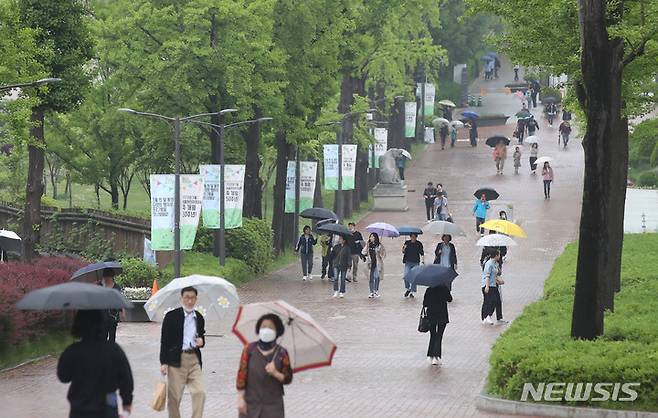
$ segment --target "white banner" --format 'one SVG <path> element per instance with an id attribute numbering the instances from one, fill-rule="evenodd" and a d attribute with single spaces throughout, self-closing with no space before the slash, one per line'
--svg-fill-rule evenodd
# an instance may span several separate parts
<path id="1" fill-rule="evenodd" d="M 435 143 L 434 132 L 434 128 L 430 127 L 425 127 L 424 138 L 424 142 L 427 143 Z"/>
<path id="2" fill-rule="evenodd" d="M 388 136 L 387 128 L 374 128 L 373 136 L 375 141 L 374 144 L 374 161 L 373 158 L 373 144 L 369 144 L 369 168 L 379 168 L 379 157 L 385 154 L 387 150 L 387 134 Z"/>
<path id="3" fill-rule="evenodd" d="M 151 246 L 153 250 L 174 250 L 174 194 L 175 180 L 174 175 L 150 175 L 151 204 Z"/>
<path id="4" fill-rule="evenodd" d="M 424 102 L 425 108 L 424 115 L 425 117 L 430 116 L 434 114 L 435 92 L 435 86 L 430 83 L 425 83 L 425 98 Z"/>
<path id="5" fill-rule="evenodd" d="M 225 229 L 237 228 L 242 226 L 243 196 L 244 198 L 244 185 L 245 165 L 226 165 L 224 174 L 225 180 Z"/>
<path id="6" fill-rule="evenodd" d="M 299 208 L 300 212 L 308 208 L 313 207 L 316 180 L 317 166 L 317 162 L 311 161 L 302 161 L 300 164 L 300 197 Z M 285 205 L 285 213 L 295 213 L 295 200 L 296 162 L 288 160 Z"/>
<path id="7" fill-rule="evenodd" d="M 219 211 L 220 207 L 220 187 L 219 189 L 220 165 L 200 165 L 200 174 L 203 178 L 204 182 L 204 191 L 202 209 L 202 213 L 203 225 L 207 228 L 215 229 L 220 227 Z"/>
<path id="8" fill-rule="evenodd" d="M 191 249 L 194 243 L 199 221 L 204 192 L 204 185 L 202 176 L 191 174 L 180 175 L 180 183 L 181 189 L 180 193 L 181 201 L 180 224 L 180 237 L 181 249 L 186 250 Z"/>
<path id="9" fill-rule="evenodd" d="M 324 162 L 325 184 L 325 189 L 330 190 L 338 190 L 338 144 L 324 144 Z M 342 145 L 342 190 L 350 190 L 354 189 L 354 181 L 356 160 L 357 146 L 353 144 Z"/>
<path id="10" fill-rule="evenodd" d="M 416 112 L 417 106 L 416 102 L 405 102 L 405 138 L 411 138 L 415 137 L 416 121 Z"/>

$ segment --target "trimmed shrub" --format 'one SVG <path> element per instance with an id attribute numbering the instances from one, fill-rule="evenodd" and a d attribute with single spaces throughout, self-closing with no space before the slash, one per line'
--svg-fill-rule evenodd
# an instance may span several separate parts
<path id="1" fill-rule="evenodd" d="M 43 334 L 45 330 L 64 329 L 68 327 L 68 315 L 62 311 L 23 311 L 15 309 L 15 304 L 29 291 L 69 281 L 72 273 L 87 264 L 84 260 L 59 257 L 44 257 L 31 264 L 15 262 L 0 263 L 0 350 L 4 350 L 26 340 L 30 340 Z"/>
<path id="2" fill-rule="evenodd" d="M 645 171 L 640 174 L 638 178 L 638 183 L 640 186 L 649 187 L 654 187 L 658 186 L 658 177 L 654 171 Z"/>
<path id="3" fill-rule="evenodd" d="M 156 267 L 138 258 L 124 258 L 120 260 L 120 262 L 123 269 L 123 273 L 115 278 L 115 281 L 120 285 L 124 287 L 139 288 L 146 287 L 150 288 L 152 286 L 153 280 L 159 278 L 159 273 Z"/>
<path id="4" fill-rule="evenodd" d="M 181 267 L 181 275 L 186 276 L 194 274 L 222 277 L 237 285 L 253 278 L 255 274 L 248 264 L 243 261 L 228 257 L 224 267 L 220 266 L 216 257 L 209 253 L 193 252 L 187 251 L 183 256 L 183 264 Z M 171 263 L 162 271 L 162 275 L 158 282 L 160 289 L 173 279 L 173 263 Z"/>
<path id="5" fill-rule="evenodd" d="M 615 296 L 615 313 L 606 313 L 604 336 L 593 341 L 573 340 L 570 335 L 577 253 L 577 244 L 570 244 L 557 260 L 545 285 L 543 298 L 527 306 L 522 313 L 498 339 L 492 350 L 487 388 L 489 393 L 513 400 L 520 400 L 524 383 L 553 382 L 614 382 L 639 383 L 637 400 L 632 402 L 598 401 L 562 401 L 563 404 L 604 408 L 658 411 L 658 323 L 654 320 L 658 306 L 658 281 L 655 274 L 655 266 L 658 262 L 658 234 L 625 235 L 623 256 L 621 291 Z"/>
<path id="6" fill-rule="evenodd" d="M 562 99 L 561 93 L 559 89 L 554 88 L 550 87 L 542 87 L 540 93 L 540 99 L 543 100 L 543 98 L 548 97 L 554 97 L 557 101 L 557 103 L 560 103 Z"/>

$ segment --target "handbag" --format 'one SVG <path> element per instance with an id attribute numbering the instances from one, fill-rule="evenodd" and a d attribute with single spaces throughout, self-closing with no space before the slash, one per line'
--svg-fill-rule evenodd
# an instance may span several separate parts
<path id="1" fill-rule="evenodd" d="M 156 385 L 153 395 L 152 399 L 151 404 L 152 409 L 159 412 L 164 410 L 166 405 L 167 391 L 167 384 L 163 376 L 160 381 Z"/>
<path id="2" fill-rule="evenodd" d="M 418 332 L 425 333 L 429 332 L 430 328 L 430 319 L 427 315 L 427 307 L 423 307 L 421 311 L 418 328 Z"/>

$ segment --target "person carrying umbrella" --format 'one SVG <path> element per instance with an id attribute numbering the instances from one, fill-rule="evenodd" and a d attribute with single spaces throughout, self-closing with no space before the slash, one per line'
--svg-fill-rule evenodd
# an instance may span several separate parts
<path id="1" fill-rule="evenodd" d="M 332 251 L 332 261 L 334 268 L 333 297 L 343 298 L 345 293 L 345 285 L 347 273 L 352 267 L 352 259 L 353 261 L 351 250 L 345 237 L 339 234 L 339 241 Z"/>
<path id="2" fill-rule="evenodd" d="M 500 273 L 498 264 L 500 259 L 500 251 L 496 250 L 491 251 L 491 256 L 484 266 L 482 276 L 482 284 L 483 302 L 481 310 L 481 316 L 483 324 L 493 325 L 494 323 L 492 316 L 497 306 L 500 302 L 500 295 L 497 286 L 505 282 L 499 277 Z"/>
<path id="3" fill-rule="evenodd" d="M 538 157 L 538 143 L 534 142 L 531 146 L 530 152 L 529 163 L 531 171 L 532 174 L 536 174 L 537 164 L 535 163 Z"/>
<path id="4" fill-rule="evenodd" d="M 451 268 L 456 271 L 457 265 L 457 256 L 455 246 L 451 243 L 452 239 L 452 236 L 448 234 L 443 234 L 441 240 L 437 245 L 435 251 L 435 257 L 434 264 L 438 264 L 442 266 Z"/>
<path id="5" fill-rule="evenodd" d="M 423 194 L 426 210 L 426 216 L 428 222 L 434 219 L 433 207 L 437 194 L 437 189 L 434 187 L 432 182 L 427 182 L 427 186 L 424 190 Z"/>
<path id="6" fill-rule="evenodd" d="M 553 102 L 549 102 L 551 103 L 548 103 L 545 109 L 547 117 L 548 122 L 551 127 L 553 126 L 553 121 L 557 113 L 557 105 Z"/>
<path id="7" fill-rule="evenodd" d="M 568 143 L 570 134 L 572 129 L 569 122 L 563 120 L 559 126 L 559 133 L 561 137 L 563 143 L 563 147 L 566 148 Z"/>
<path id="8" fill-rule="evenodd" d="M 383 274 L 383 259 L 386 255 L 385 250 L 379 239 L 379 235 L 373 232 L 369 235 L 369 239 L 367 244 L 362 251 L 362 254 L 366 256 L 368 260 L 369 278 L 369 298 L 376 298 L 380 297 L 379 290 L 379 285 L 380 279 Z"/>
<path id="9" fill-rule="evenodd" d="M 455 145 L 457 139 L 458 133 L 458 129 L 456 124 L 450 124 L 450 135 L 451 141 L 450 146 L 452 149 Z"/>
<path id="10" fill-rule="evenodd" d="M 477 128 L 477 124 L 474 118 L 471 118 L 468 123 L 469 129 L 469 138 L 471 146 L 473 147 L 477 146 L 478 133 Z"/>
<path id="11" fill-rule="evenodd" d="M 444 221 L 448 218 L 449 214 L 448 204 L 447 193 L 443 192 L 440 192 L 435 200 L 434 205 L 435 219 L 439 220 Z"/>
<path id="12" fill-rule="evenodd" d="M 522 144 L 524 138 L 526 126 L 526 120 L 522 118 L 517 119 L 517 127 L 515 131 L 516 135 L 519 144 Z"/>
<path id="13" fill-rule="evenodd" d="M 285 330 L 284 325 L 280 317 L 272 312 L 261 316 L 256 323 L 255 328 L 259 340 L 247 344 L 242 352 L 236 382 L 236 387 L 238 391 L 238 410 L 240 418 L 272 418 L 285 416 L 285 411 L 283 399 L 284 393 L 283 386 L 291 383 L 293 378 L 290 357 L 285 348 L 277 344 L 277 339 L 283 335 Z"/>
<path id="14" fill-rule="evenodd" d="M 71 334 L 80 340 L 68 346 L 60 355 L 57 366 L 57 377 L 63 383 L 71 383 L 67 396 L 70 406 L 69 418 L 118 417 L 118 404 L 117 389 L 122 401 L 122 409 L 129 414 L 132 409 L 133 392 L 134 388 L 133 378 L 129 362 L 123 350 L 114 341 L 107 341 L 104 326 L 104 320 L 105 312 L 100 310 L 79 310 L 75 313 Z"/>
<path id="15" fill-rule="evenodd" d="M 542 173 L 543 182 L 544 186 L 544 191 L 545 199 L 550 199 L 551 184 L 554 179 L 554 175 L 553 170 L 548 161 L 546 161 L 543 166 Z"/>
<path id="16" fill-rule="evenodd" d="M 333 238 L 332 234 L 324 234 L 319 237 L 321 247 L 322 257 L 322 269 L 321 280 L 328 276 L 329 280 L 333 278 L 333 269 L 331 265 L 329 256 L 332 248 L 332 244 Z"/>
<path id="17" fill-rule="evenodd" d="M 441 149 L 444 151 L 447 138 L 447 137 L 449 133 L 448 125 L 444 124 L 443 123 L 440 127 L 439 132 L 441 144 Z"/>
<path id="18" fill-rule="evenodd" d="M 474 204 L 472 210 L 476 220 L 476 230 L 482 237 L 484 234 L 484 230 L 479 226 L 486 221 L 487 210 L 490 209 L 490 205 L 486 198 L 486 194 L 482 192 L 480 199 L 477 199 Z"/>
<path id="19" fill-rule="evenodd" d="M 505 162 L 507 155 L 507 149 L 505 143 L 500 140 L 495 146 L 493 151 L 495 164 L 496 162 L 497 175 L 502 175 Z"/>
<path id="20" fill-rule="evenodd" d="M 429 326 L 430 338 L 427 353 L 427 357 L 431 359 L 433 365 L 439 366 L 441 364 L 442 350 L 442 339 L 446 326 L 449 322 L 447 304 L 453 300 L 449 289 L 444 286 L 439 286 L 435 287 L 428 287 L 424 294 L 423 305 L 426 314 L 429 319 Z"/>
<path id="21" fill-rule="evenodd" d="M 407 276 L 411 270 L 413 268 L 424 262 L 424 251 L 422 243 L 417 240 L 417 234 L 410 234 L 410 239 L 406 240 L 402 248 L 404 269 L 404 281 L 406 290 L 404 294 L 405 298 L 409 297 L 414 298 L 417 287 L 415 283 L 411 283 L 407 280 Z"/>
<path id="22" fill-rule="evenodd" d="M 521 166 L 521 162 L 522 154 L 520 148 L 521 147 L 516 146 L 515 149 L 513 156 L 514 165 L 515 173 L 517 176 L 519 173 L 519 169 Z"/>
<path id="23" fill-rule="evenodd" d="M 348 225 L 349 230 L 352 234 L 352 238 L 348 241 L 351 252 L 352 258 L 352 279 L 356 284 L 358 281 L 358 266 L 360 258 L 366 259 L 362 256 L 361 252 L 364 247 L 365 242 L 361 233 L 356 230 L 356 226 L 354 222 L 350 222 Z"/>
<path id="24" fill-rule="evenodd" d="M 527 126 L 528 136 L 531 136 L 535 135 L 536 130 L 539 130 L 539 126 L 538 123 L 534 117 L 531 117 L 527 122 Z"/>
<path id="25" fill-rule="evenodd" d="M 110 309 L 105 312 L 105 317 L 104 322 L 106 331 L 105 334 L 108 341 L 116 342 L 116 335 L 118 324 L 123 316 L 125 318 L 125 310 L 121 309 Z M 114 289 L 121 293 L 123 289 L 120 285 L 116 283 L 114 279 L 115 275 L 115 270 L 111 268 L 105 268 L 102 273 L 101 285 L 107 288 Z M 117 261 L 115 260 L 104 260 L 107 262 Z"/>
<path id="26" fill-rule="evenodd" d="M 298 241 L 295 248 L 295 252 L 299 253 L 301 262 L 303 275 L 302 280 L 304 281 L 313 279 L 311 278 L 313 263 L 313 246 L 317 243 L 317 239 L 312 235 L 310 226 L 307 225 L 303 227 L 303 232 Z"/>
<path id="27" fill-rule="evenodd" d="M 513 68 L 514 72 L 514 81 L 519 81 L 519 74 L 520 66 L 519 64 L 515 64 Z"/>
<path id="28" fill-rule="evenodd" d="M 396 162 L 396 164 L 399 174 L 401 180 L 405 180 L 404 173 L 406 162 L 406 157 L 404 156 L 400 156 L 395 158 Z"/>

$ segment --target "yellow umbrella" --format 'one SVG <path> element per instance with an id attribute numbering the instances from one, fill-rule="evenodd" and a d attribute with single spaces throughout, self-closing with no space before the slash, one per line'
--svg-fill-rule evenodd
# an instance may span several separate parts
<path id="1" fill-rule="evenodd" d="M 508 221 L 499 219 L 495 220 L 490 220 L 482 224 L 481 223 L 481 227 L 488 230 L 491 230 L 508 235 L 524 238 L 527 238 L 525 231 L 518 225 Z"/>

